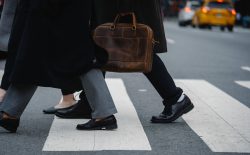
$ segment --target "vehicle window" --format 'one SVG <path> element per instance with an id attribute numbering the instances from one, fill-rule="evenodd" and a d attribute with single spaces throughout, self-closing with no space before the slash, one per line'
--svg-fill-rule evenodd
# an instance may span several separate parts
<path id="1" fill-rule="evenodd" d="M 200 4 L 192 4 L 191 7 L 191 9 L 196 9 L 200 7 Z"/>
<path id="2" fill-rule="evenodd" d="M 230 3 L 226 2 L 209 2 L 208 5 L 208 7 L 213 8 L 232 8 L 232 5 Z"/>

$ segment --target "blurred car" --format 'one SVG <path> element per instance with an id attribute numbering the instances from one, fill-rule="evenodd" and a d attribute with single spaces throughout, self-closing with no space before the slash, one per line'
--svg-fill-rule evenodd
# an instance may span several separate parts
<path id="1" fill-rule="evenodd" d="M 250 16 L 243 16 L 242 19 L 242 26 L 246 28 L 250 28 Z"/>
<path id="2" fill-rule="evenodd" d="M 184 6 L 179 12 L 178 16 L 178 20 L 179 26 L 186 26 L 191 24 L 193 16 L 194 16 L 196 9 L 200 7 L 200 2 L 196 0 L 191 0 L 187 1 L 184 5 Z"/>
<path id="3" fill-rule="evenodd" d="M 220 26 L 220 28 L 223 32 L 225 28 L 228 28 L 229 31 L 233 31 L 236 19 L 236 12 L 233 6 L 233 4 L 231 0 L 206 0 L 204 1 L 203 1 L 201 6 L 200 8 L 196 10 L 194 17 L 193 15 L 192 23 L 193 27 L 197 27 L 195 26 L 201 27 L 199 28 L 206 27 L 211 28 L 211 26 Z"/>

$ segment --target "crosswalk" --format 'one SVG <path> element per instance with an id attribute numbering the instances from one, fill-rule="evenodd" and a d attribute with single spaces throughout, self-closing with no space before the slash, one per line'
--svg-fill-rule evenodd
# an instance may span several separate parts
<path id="1" fill-rule="evenodd" d="M 250 89 L 250 81 L 236 81 L 234 82 L 246 88 Z"/>
<path id="2" fill-rule="evenodd" d="M 239 101 L 215 86 L 206 80 L 180 79 L 175 79 L 177 86 L 183 88 L 185 92 L 192 100 L 195 106 L 194 110 L 183 116 L 183 119 L 187 124 L 213 152 L 240 153 L 250 153 L 250 109 Z M 44 144 L 42 151 L 89 151 L 112 150 L 140 150 L 153 151 L 149 140 L 145 132 L 138 116 L 135 108 L 127 92 L 122 79 L 114 78 L 106 79 L 106 80 L 112 96 L 116 104 L 118 111 L 117 117 L 119 129 L 112 131 L 77 131 L 74 126 L 77 124 L 86 122 L 88 120 L 66 119 L 62 119 L 55 117 L 50 129 L 48 136 Z M 250 81 L 244 81 L 236 80 L 235 82 L 238 86 L 243 88 L 250 92 Z M 242 67 L 243 70 L 248 71 L 248 67 Z M 141 89 L 140 92 L 146 92 L 146 89 Z M 0 78 L 4 72 L 0 70 Z"/>
<path id="3" fill-rule="evenodd" d="M 192 112 L 182 117 L 189 126 L 204 142 L 213 152 L 227 152 L 250 153 L 250 109 L 246 106 L 235 99 L 210 83 L 204 80 L 175 80 L 177 85 L 183 88 L 185 92 L 191 98 L 195 105 L 195 108 Z M 107 83 L 118 110 L 117 118 L 118 120 L 119 129 L 115 131 L 96 131 L 80 132 L 75 130 L 73 124 L 83 123 L 83 120 L 66 120 L 55 118 L 48 137 L 44 145 L 43 151 L 88 151 L 111 150 L 145 150 L 150 151 L 151 149 L 150 143 L 143 129 L 132 102 L 127 94 L 126 89 L 121 79 L 106 79 Z M 63 139 L 67 139 L 67 142 L 62 143 Z M 246 85 L 241 82 L 239 86 Z"/>
<path id="4" fill-rule="evenodd" d="M 112 150 L 151 150 L 151 147 L 135 109 L 126 91 L 123 81 L 120 79 L 107 79 L 106 81 L 108 85 L 119 114 L 116 115 L 118 122 L 119 129 L 112 131 L 75 131 L 75 125 L 78 124 L 83 123 L 83 120 L 70 120 L 60 119 L 55 117 L 54 121 L 50 130 L 49 135 L 47 139 L 43 148 L 43 151 L 89 151 Z"/>
<path id="5" fill-rule="evenodd" d="M 181 86 L 184 90 L 191 98 L 195 105 L 195 109 L 187 115 L 184 115 L 183 117 L 187 124 L 192 128 L 194 132 L 200 136 L 205 143 L 209 146 L 212 151 L 217 152 L 250 152 L 250 109 L 229 95 L 214 86 L 206 81 L 202 80 L 178 80 L 177 85 Z"/>

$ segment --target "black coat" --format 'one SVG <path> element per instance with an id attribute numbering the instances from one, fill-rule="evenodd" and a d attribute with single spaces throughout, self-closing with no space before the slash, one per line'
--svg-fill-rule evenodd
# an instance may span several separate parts
<path id="1" fill-rule="evenodd" d="M 93 68 L 93 62 L 95 58 L 93 42 L 90 35 L 91 30 L 90 29 L 89 24 L 91 13 L 91 0 L 20 0 L 15 18 L 9 46 L 9 57 L 6 65 L 11 66 L 10 73 L 10 80 L 12 83 L 33 84 L 41 86 L 61 88 L 68 88 L 72 87 L 72 83 L 79 80 L 78 76 Z"/>
<path id="2" fill-rule="evenodd" d="M 93 0 L 94 4 L 94 8 L 93 23 L 93 27 L 95 27 L 98 25 L 108 22 L 113 22 L 114 19 L 117 13 L 122 12 L 135 12 L 137 19 L 138 22 L 141 23 L 148 25 L 152 28 L 154 32 L 154 36 L 156 41 L 159 41 L 159 44 L 156 44 L 154 51 L 157 53 L 167 52 L 167 46 L 164 29 L 162 16 L 161 11 L 160 0 Z"/>

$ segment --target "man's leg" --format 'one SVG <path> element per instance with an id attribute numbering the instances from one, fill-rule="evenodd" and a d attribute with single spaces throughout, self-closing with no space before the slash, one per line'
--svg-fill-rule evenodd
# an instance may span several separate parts
<path id="1" fill-rule="evenodd" d="M 30 100 L 34 94 L 37 88 L 37 86 L 29 85 L 11 85 L 8 90 L 4 99 L 0 107 L 0 126 L 11 132 L 16 132 L 17 129 L 19 125 L 19 121 L 22 114 Z"/>
<path id="2" fill-rule="evenodd" d="M 164 102 L 163 101 L 164 105 L 168 104 L 169 105 L 175 104 L 182 94 L 183 92 L 181 88 L 176 87 L 176 86 L 173 79 L 169 73 L 167 69 L 162 61 L 158 55 L 154 54 L 153 59 L 152 71 L 144 74 L 154 87 L 162 98 L 163 98 Z"/>
<path id="3" fill-rule="evenodd" d="M 34 94 L 37 88 L 37 86 L 31 85 L 11 85 L 8 90 L 4 99 L 0 107 L 0 111 L 1 111 L 11 116 L 16 118 L 20 118 L 27 105 Z"/>
<path id="4" fill-rule="evenodd" d="M 117 111 L 112 98 L 109 91 L 101 71 L 97 69 L 92 69 L 87 73 L 81 76 L 81 79 L 84 90 L 90 106 L 93 112 L 92 113 L 92 119 L 88 122 L 84 124 L 81 124 L 77 125 L 77 129 L 80 130 L 106 130 L 116 129 L 117 127 L 117 123 L 115 117 L 112 115 L 118 112 Z"/>
<path id="5" fill-rule="evenodd" d="M 93 111 L 92 116 L 92 118 L 103 118 L 114 114 L 118 112 L 117 111 L 112 98 L 105 81 L 103 75 L 101 71 L 97 69 L 92 69 L 92 70 L 85 74 L 81 76 L 81 79 L 86 96 Z"/>
<path id="6" fill-rule="evenodd" d="M 177 87 L 176 86 L 171 76 L 167 70 L 164 64 L 158 55 L 154 54 L 153 61 L 152 71 L 150 72 L 145 74 L 145 75 L 152 84 L 154 87 L 156 89 L 163 99 L 163 103 L 165 107 L 162 113 L 158 116 L 153 116 L 151 121 L 154 123 L 170 123 L 174 121 L 184 114 L 188 112 L 193 109 L 193 105 L 188 97 L 189 96 L 184 95 L 182 89 Z"/>

